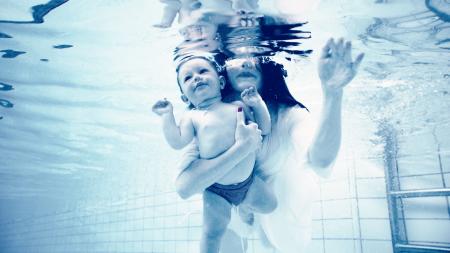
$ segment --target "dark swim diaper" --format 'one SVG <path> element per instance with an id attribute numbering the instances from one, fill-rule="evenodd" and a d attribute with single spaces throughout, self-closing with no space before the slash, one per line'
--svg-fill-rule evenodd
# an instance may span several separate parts
<path id="1" fill-rule="evenodd" d="M 253 181 L 254 175 L 253 171 L 250 176 L 245 180 L 239 183 L 235 184 L 228 185 L 224 185 L 216 183 L 206 188 L 206 190 L 214 193 L 224 198 L 225 199 L 231 204 L 236 206 L 242 203 L 242 202 L 245 198 L 249 188 Z"/>

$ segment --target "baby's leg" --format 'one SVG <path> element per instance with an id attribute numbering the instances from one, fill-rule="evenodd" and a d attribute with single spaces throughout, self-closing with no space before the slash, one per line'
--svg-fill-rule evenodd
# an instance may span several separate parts
<path id="1" fill-rule="evenodd" d="M 241 209 L 246 210 L 253 212 L 264 213 L 269 213 L 273 211 L 277 206 L 277 200 L 273 192 L 265 182 L 258 176 L 254 176 L 253 182 L 250 187 L 244 200 L 239 206 Z"/>
<path id="2" fill-rule="evenodd" d="M 179 23 L 182 23 L 190 19 L 191 15 L 192 12 L 200 8 L 202 4 L 201 3 L 199 0 L 183 0 L 182 3 L 179 14 Z"/>
<path id="3" fill-rule="evenodd" d="M 173 22 L 181 7 L 181 4 L 180 0 L 160 0 L 164 5 L 165 3 L 162 19 L 160 23 L 155 25 L 157 27 L 167 28 L 171 26 Z"/>
<path id="4" fill-rule="evenodd" d="M 231 215 L 231 204 L 226 200 L 220 196 L 216 194 L 209 191 L 204 191 L 203 196 L 203 232 L 201 240 L 200 249 L 200 253 L 218 253 L 220 248 L 220 243 L 223 236 L 227 228 Z"/>

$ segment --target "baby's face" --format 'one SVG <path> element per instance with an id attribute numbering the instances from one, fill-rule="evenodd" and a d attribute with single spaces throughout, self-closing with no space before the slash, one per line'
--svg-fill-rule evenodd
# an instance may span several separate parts
<path id="1" fill-rule="evenodd" d="M 180 66 L 178 72 L 178 82 L 180 86 L 183 93 L 189 101 L 191 103 L 196 107 L 203 102 L 209 99 L 215 98 L 221 96 L 221 88 L 222 88 L 219 76 L 216 69 L 208 60 L 201 58 L 194 58 L 187 61 Z"/>

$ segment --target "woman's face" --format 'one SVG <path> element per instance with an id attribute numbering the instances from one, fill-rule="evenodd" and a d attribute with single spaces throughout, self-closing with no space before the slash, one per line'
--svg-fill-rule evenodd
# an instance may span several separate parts
<path id="1" fill-rule="evenodd" d="M 260 91 L 262 86 L 262 80 L 261 69 L 257 58 L 237 58 L 235 59 L 227 60 L 226 65 L 226 69 L 229 80 L 232 87 L 235 91 L 241 92 L 247 88 L 254 86 L 258 90 Z"/>

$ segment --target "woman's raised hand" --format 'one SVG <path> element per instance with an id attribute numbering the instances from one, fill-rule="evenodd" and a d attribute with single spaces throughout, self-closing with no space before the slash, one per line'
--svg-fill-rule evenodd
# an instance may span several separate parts
<path id="1" fill-rule="evenodd" d="M 350 41 L 345 42 L 342 38 L 336 43 L 332 37 L 323 48 L 321 57 L 319 63 L 319 74 L 324 92 L 328 93 L 341 92 L 343 87 L 345 87 L 355 76 L 359 66 L 364 56 L 364 53 L 359 54 L 353 62 L 351 52 L 352 47 Z"/>
<path id="2" fill-rule="evenodd" d="M 235 135 L 235 139 L 236 143 L 242 144 L 249 149 L 248 151 L 249 153 L 257 150 L 260 146 L 262 141 L 261 130 L 259 130 L 257 124 L 252 122 L 245 124 L 245 119 L 244 112 L 240 106 L 237 113 L 237 119 Z"/>

